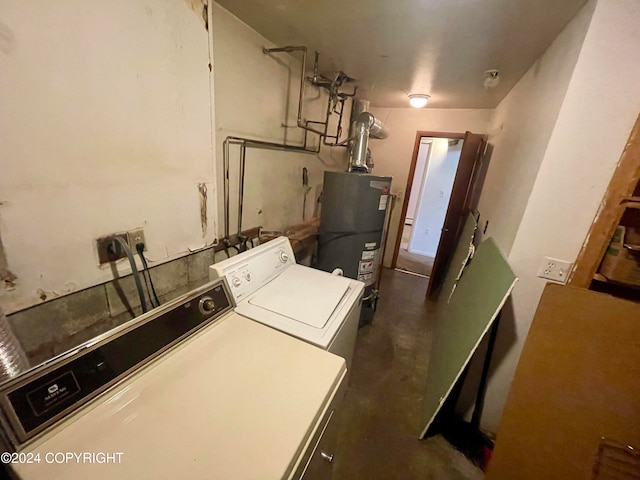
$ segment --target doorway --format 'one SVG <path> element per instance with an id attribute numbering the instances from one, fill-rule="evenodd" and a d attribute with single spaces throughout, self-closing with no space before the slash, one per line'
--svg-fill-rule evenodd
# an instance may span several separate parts
<path id="1" fill-rule="evenodd" d="M 413 192 L 413 186 L 422 139 L 426 137 L 445 140 L 449 150 L 449 142 L 460 146 L 459 159 L 450 191 L 437 188 L 429 193 L 436 194 L 436 203 L 449 195 L 443 224 L 421 227 L 424 233 L 429 227 L 429 235 L 432 239 L 438 236 L 437 248 L 430 273 L 426 296 L 433 298 L 437 294 L 465 221 L 468 212 L 475 210 L 490 156 L 490 148 L 486 141 L 486 136 L 469 132 L 463 134 L 417 131 L 413 154 L 398 229 L 391 268 L 396 268 L 410 199 Z M 407 252 L 414 234 L 420 234 L 421 229 L 412 224 L 412 232 L 408 235 Z M 418 223 L 420 215 L 418 207 L 412 223 Z M 430 147 L 429 158 L 435 151 L 435 147 Z M 427 192 L 427 188 L 420 188 L 420 192 Z M 429 173 L 428 161 L 425 170 Z M 440 191 L 444 192 L 440 199 Z M 459 144 L 452 141 L 460 140 Z"/>
<path id="2" fill-rule="evenodd" d="M 401 238 L 394 268 L 402 271 L 428 277 L 431 273 L 438 246 L 457 169 L 463 142 L 463 138 L 420 136 L 416 154 L 414 174 L 407 188 L 408 201 L 405 215 L 401 222 Z"/>

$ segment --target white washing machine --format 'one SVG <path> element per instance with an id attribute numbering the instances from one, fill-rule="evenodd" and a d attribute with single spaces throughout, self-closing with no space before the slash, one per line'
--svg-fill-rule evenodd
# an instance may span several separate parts
<path id="1" fill-rule="evenodd" d="M 304 479 L 330 478 L 332 451 L 324 448 L 336 442 L 331 435 L 333 414 L 343 390 L 346 371 L 344 359 L 233 313 L 234 303 L 223 280 L 219 280 L 186 295 L 0 386 L 0 413 L 3 447 L 0 460 L 22 479 L 158 479 L 162 478 L 239 480 Z"/>
<path id="2" fill-rule="evenodd" d="M 286 333 L 343 357 L 350 370 L 356 338 L 364 283 L 297 264 L 290 242 L 286 237 L 280 237 L 211 266 L 210 278 L 226 277 L 237 305 L 236 313 Z"/>

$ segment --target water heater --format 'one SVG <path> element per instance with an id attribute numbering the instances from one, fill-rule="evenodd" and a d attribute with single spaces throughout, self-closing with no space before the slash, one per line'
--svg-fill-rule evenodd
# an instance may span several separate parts
<path id="1" fill-rule="evenodd" d="M 371 323 L 377 292 L 374 291 L 382 255 L 382 240 L 386 215 L 390 202 L 390 191 L 392 178 L 353 172 L 325 172 L 319 233 L 317 262 L 315 267 L 330 272 L 337 268 L 341 269 L 346 277 L 363 281 L 365 286 L 360 324 Z"/>

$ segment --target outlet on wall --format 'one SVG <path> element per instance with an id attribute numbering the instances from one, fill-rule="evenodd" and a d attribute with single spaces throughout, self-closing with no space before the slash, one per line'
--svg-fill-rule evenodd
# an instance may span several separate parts
<path id="1" fill-rule="evenodd" d="M 544 257 L 542 262 L 538 270 L 537 275 L 539 277 L 544 278 L 562 283 L 566 283 L 569 274 L 573 266 L 572 262 L 556 259 L 549 257 Z"/>
<path id="2" fill-rule="evenodd" d="M 144 251 L 147 251 L 143 227 L 126 232 L 115 233 L 95 239 L 100 266 L 126 257 L 125 249 L 122 246 L 115 238 L 119 238 L 123 240 L 134 254 L 136 253 L 136 243 L 145 243 Z"/>
<path id="3" fill-rule="evenodd" d="M 127 232 L 128 242 L 130 248 L 134 253 L 137 251 L 136 244 L 141 243 L 145 244 L 144 251 L 147 251 L 143 228 L 138 228 Z"/>

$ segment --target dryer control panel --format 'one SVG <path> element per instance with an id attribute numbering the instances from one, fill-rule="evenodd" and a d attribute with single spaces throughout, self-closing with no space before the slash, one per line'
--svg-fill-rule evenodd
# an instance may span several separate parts
<path id="1" fill-rule="evenodd" d="M 279 237 L 278 238 L 218 263 L 210 266 L 210 280 L 225 276 L 230 286 L 231 292 L 236 302 L 240 302 L 261 287 L 283 273 L 289 267 L 296 264 L 294 252 L 287 237 Z"/>
<path id="2" fill-rule="evenodd" d="M 139 368 L 202 328 L 230 311 L 235 305 L 223 279 L 201 287 L 151 311 L 32 370 L 4 384 L 0 390 L 0 420 L 4 437 L 16 449 L 23 443 L 65 417 Z"/>

